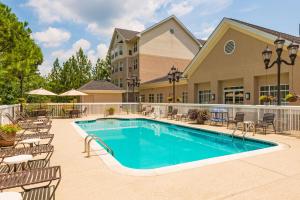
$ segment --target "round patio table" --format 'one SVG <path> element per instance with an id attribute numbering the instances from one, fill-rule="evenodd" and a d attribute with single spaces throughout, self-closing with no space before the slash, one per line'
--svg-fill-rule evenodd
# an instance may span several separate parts
<path id="1" fill-rule="evenodd" d="M 20 193 L 16 192 L 0 192 L 0 200 L 22 200 L 22 197 Z"/>
<path id="2" fill-rule="evenodd" d="M 8 166 L 13 165 L 13 171 L 15 172 L 17 171 L 17 167 L 20 163 L 22 166 L 23 171 L 25 167 L 24 168 L 24 163 L 27 163 L 28 161 L 33 159 L 33 156 L 32 155 L 24 154 L 25 155 L 20 155 L 9 157 L 7 157 L 3 159 L 3 163 L 7 164 Z"/>
<path id="3" fill-rule="evenodd" d="M 40 144 L 38 143 L 42 140 L 39 138 L 33 138 L 29 139 L 26 139 L 19 142 L 21 144 L 29 144 L 30 147 L 33 147 L 35 145 L 33 144 L 38 145 Z"/>

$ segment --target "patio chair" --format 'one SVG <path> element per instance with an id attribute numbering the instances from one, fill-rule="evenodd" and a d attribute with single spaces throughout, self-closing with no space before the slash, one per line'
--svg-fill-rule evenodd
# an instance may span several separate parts
<path id="1" fill-rule="evenodd" d="M 85 108 L 81 111 L 80 112 L 80 116 L 84 116 L 82 115 L 87 116 L 87 107 L 83 107 Z"/>
<path id="2" fill-rule="evenodd" d="M 195 109 L 189 109 L 187 113 L 182 114 L 181 119 L 185 119 L 185 121 L 186 121 L 190 120 L 190 116 L 193 112 Z"/>
<path id="3" fill-rule="evenodd" d="M 239 123 L 243 123 L 244 122 L 244 118 L 245 114 L 242 112 L 236 112 L 235 116 L 234 118 L 230 117 L 228 119 L 227 124 L 227 128 L 228 128 L 230 124 L 234 124 L 235 126 L 236 127 L 237 127 Z"/>
<path id="4" fill-rule="evenodd" d="M 167 118 L 171 117 L 169 118 L 172 119 L 177 115 L 178 111 L 178 110 L 179 109 L 175 108 L 171 111 L 173 112 L 168 113 Z"/>
<path id="5" fill-rule="evenodd" d="M 61 170 L 60 166 L 54 166 L 52 167 L 48 167 L 41 169 L 36 169 L 23 171 L 19 172 L 0 174 L 0 190 L 6 190 L 14 188 L 21 188 L 25 191 L 22 194 L 24 200 L 48 200 L 55 199 L 55 192 L 60 182 L 61 178 Z"/>
<path id="6" fill-rule="evenodd" d="M 193 121 L 197 120 L 199 112 L 197 109 L 191 109 L 189 114 L 188 115 L 188 119 L 192 121 Z"/>
<path id="7" fill-rule="evenodd" d="M 52 108 L 51 110 L 48 110 L 46 116 L 48 117 L 52 116 L 50 117 L 53 117 L 54 111 L 56 109 Z"/>
<path id="8" fill-rule="evenodd" d="M 152 115 L 150 114 L 154 113 L 154 107 L 150 107 L 150 110 L 149 110 L 145 112 L 145 116 Z"/>
<path id="9" fill-rule="evenodd" d="M 257 131 L 257 129 L 262 129 L 264 134 L 266 134 L 267 128 L 270 126 L 272 126 L 275 133 L 276 135 L 275 119 L 275 114 L 273 113 L 264 113 L 263 118 L 263 119 L 256 122 L 254 128 L 255 134 Z"/>

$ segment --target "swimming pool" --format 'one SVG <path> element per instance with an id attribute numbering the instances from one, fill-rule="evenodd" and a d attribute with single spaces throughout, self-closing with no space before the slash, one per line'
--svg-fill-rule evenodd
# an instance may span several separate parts
<path id="1" fill-rule="evenodd" d="M 82 121 L 77 121 L 76 124 L 88 134 L 93 134 L 99 137 L 113 150 L 115 159 L 125 167 L 136 169 L 152 169 L 171 166 L 186 163 L 214 158 L 246 152 L 258 150 L 276 146 L 277 144 L 264 141 L 238 137 L 216 132 L 206 130 L 198 129 L 147 119 L 98 119 L 100 120 Z"/>

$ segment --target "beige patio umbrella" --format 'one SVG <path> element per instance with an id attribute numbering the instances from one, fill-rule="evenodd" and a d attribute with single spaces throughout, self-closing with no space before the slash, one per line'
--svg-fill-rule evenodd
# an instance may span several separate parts
<path id="1" fill-rule="evenodd" d="M 74 89 L 72 89 L 59 95 L 60 96 L 74 96 L 72 97 L 79 96 L 84 96 L 88 95 L 88 94 L 78 91 Z M 74 108 L 74 100 L 73 102 L 73 110 Z"/>
<path id="2" fill-rule="evenodd" d="M 40 89 L 36 89 L 29 92 L 26 94 L 32 95 L 47 96 L 54 96 L 58 95 L 50 91 L 46 90 L 42 88 L 38 88 Z M 40 109 L 41 107 L 41 101 L 40 103 Z"/>

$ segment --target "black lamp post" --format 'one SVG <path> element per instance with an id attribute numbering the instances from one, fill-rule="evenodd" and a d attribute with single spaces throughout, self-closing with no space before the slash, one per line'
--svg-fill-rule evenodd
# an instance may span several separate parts
<path id="1" fill-rule="evenodd" d="M 281 58 L 285 41 L 284 39 L 283 39 L 279 36 L 274 42 L 275 48 L 276 46 L 277 59 L 270 64 L 270 60 L 272 55 L 272 51 L 268 48 L 268 45 L 266 48 L 262 53 L 264 61 L 265 67 L 267 69 L 272 68 L 276 63 L 277 65 L 277 105 L 281 105 L 280 83 L 281 64 L 284 63 L 287 65 L 294 65 L 295 63 L 295 59 L 296 59 L 299 46 L 299 45 L 294 42 L 293 42 L 287 47 L 290 59 L 290 62 L 287 61 Z"/>
<path id="2" fill-rule="evenodd" d="M 169 71 L 168 76 L 169 83 L 172 83 L 173 85 L 172 84 L 173 88 L 173 103 L 175 103 L 175 84 L 177 81 L 178 83 L 181 77 L 182 72 L 181 72 L 176 68 L 174 67 L 176 66 L 172 66 L 171 70 Z"/>
<path id="3" fill-rule="evenodd" d="M 132 88 L 133 92 L 133 102 L 135 102 L 135 87 L 139 87 L 140 85 L 140 78 L 139 80 L 137 76 L 132 76 L 131 78 L 127 78 L 127 83 L 129 88 Z"/>

